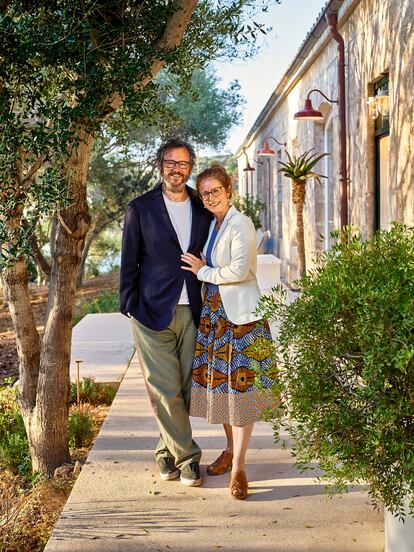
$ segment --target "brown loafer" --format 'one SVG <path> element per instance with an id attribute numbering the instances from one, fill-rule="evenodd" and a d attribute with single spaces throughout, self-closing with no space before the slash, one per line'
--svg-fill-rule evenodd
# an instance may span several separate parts
<path id="1" fill-rule="evenodd" d="M 232 466 L 233 454 L 225 449 L 220 455 L 213 463 L 208 466 L 206 470 L 209 475 L 219 475 L 223 474 L 229 470 Z"/>
<path id="2" fill-rule="evenodd" d="M 240 500 L 244 500 L 248 495 L 248 483 L 245 471 L 240 471 L 238 472 L 232 473 L 231 479 L 230 486 L 231 495 L 235 498 Z"/>

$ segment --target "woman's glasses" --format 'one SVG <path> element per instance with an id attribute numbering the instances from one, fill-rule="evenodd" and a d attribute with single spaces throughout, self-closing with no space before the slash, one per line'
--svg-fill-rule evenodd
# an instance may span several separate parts
<path id="1" fill-rule="evenodd" d="M 203 201 L 207 201 L 210 197 L 211 194 L 214 197 L 219 197 L 221 194 L 221 190 L 223 189 L 223 185 L 219 187 L 213 188 L 213 189 L 207 192 L 207 191 L 200 194 L 199 194 L 201 198 Z"/>

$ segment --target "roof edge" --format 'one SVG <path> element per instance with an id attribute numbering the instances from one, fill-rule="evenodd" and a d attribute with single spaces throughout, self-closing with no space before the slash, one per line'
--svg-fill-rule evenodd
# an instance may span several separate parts
<path id="1" fill-rule="evenodd" d="M 235 156 L 238 157 L 243 151 L 244 144 L 249 141 L 266 118 L 273 108 L 276 100 L 285 87 L 290 78 L 294 75 L 298 68 L 308 56 L 309 53 L 328 27 L 325 16 L 328 11 L 332 13 L 338 13 L 340 8 L 346 0 L 329 0 L 322 9 L 316 21 L 311 29 L 306 36 L 291 64 L 284 74 L 262 110 L 243 141 L 241 145 L 236 151 Z"/>

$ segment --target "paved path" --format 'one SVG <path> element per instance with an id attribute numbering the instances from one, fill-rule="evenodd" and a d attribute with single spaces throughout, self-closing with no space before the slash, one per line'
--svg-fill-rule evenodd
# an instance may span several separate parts
<path id="1" fill-rule="evenodd" d="M 118 313 L 109 314 L 88 314 L 73 328 L 71 356 L 71 380 L 76 380 L 76 359 L 82 359 L 80 366 L 80 378 L 93 377 L 96 382 L 102 383 L 119 384 L 123 377 L 126 369 L 134 351 L 132 331 L 129 320 L 124 316 Z"/>
<path id="2" fill-rule="evenodd" d="M 256 425 L 248 455 L 248 471 L 251 493 L 246 501 L 236 501 L 230 497 L 228 489 L 229 474 L 216 477 L 205 476 L 202 488 L 188 488 L 177 482 L 160 482 L 153 456 L 157 438 L 157 429 L 136 359 L 133 360 L 127 371 L 105 422 L 45 550 L 49 552 L 71 552 L 188 551 L 201 552 L 219 550 L 290 552 L 383 552 L 383 515 L 374 511 L 367 505 L 367 496 L 361 492 L 352 492 L 345 496 L 330 499 L 324 495 L 324 489 L 307 475 L 300 475 L 294 467 L 289 452 L 274 446 L 270 425 L 262 423 Z M 208 425 L 202 419 L 193 419 L 194 435 L 203 450 L 202 462 L 204 466 L 214 459 L 223 448 L 224 439 L 221 427 Z"/>

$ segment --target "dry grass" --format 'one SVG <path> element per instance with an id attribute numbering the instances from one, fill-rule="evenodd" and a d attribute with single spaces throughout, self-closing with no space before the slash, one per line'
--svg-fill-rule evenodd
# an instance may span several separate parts
<path id="1" fill-rule="evenodd" d="M 75 481 L 69 469 L 69 476 L 50 480 L 44 479 L 37 482 L 34 486 L 24 478 L 5 469 L 0 471 L 0 552 L 39 552 L 43 551 L 53 528 L 61 513 Z M 94 440 L 109 410 L 109 406 L 95 406 L 88 409 L 95 421 Z M 72 462 L 79 461 L 83 463 L 86 459 L 90 448 L 75 449 L 72 454 Z"/>
<path id="2" fill-rule="evenodd" d="M 10 552 L 39 552 L 43 550 L 55 523 L 59 517 L 73 485 L 73 481 L 56 482 L 52 480 L 41 481 L 33 489 L 26 489 L 20 477 L 7 472 L 3 472 L 0 476 L 1 515 L 0 524 L 0 550 Z"/>

